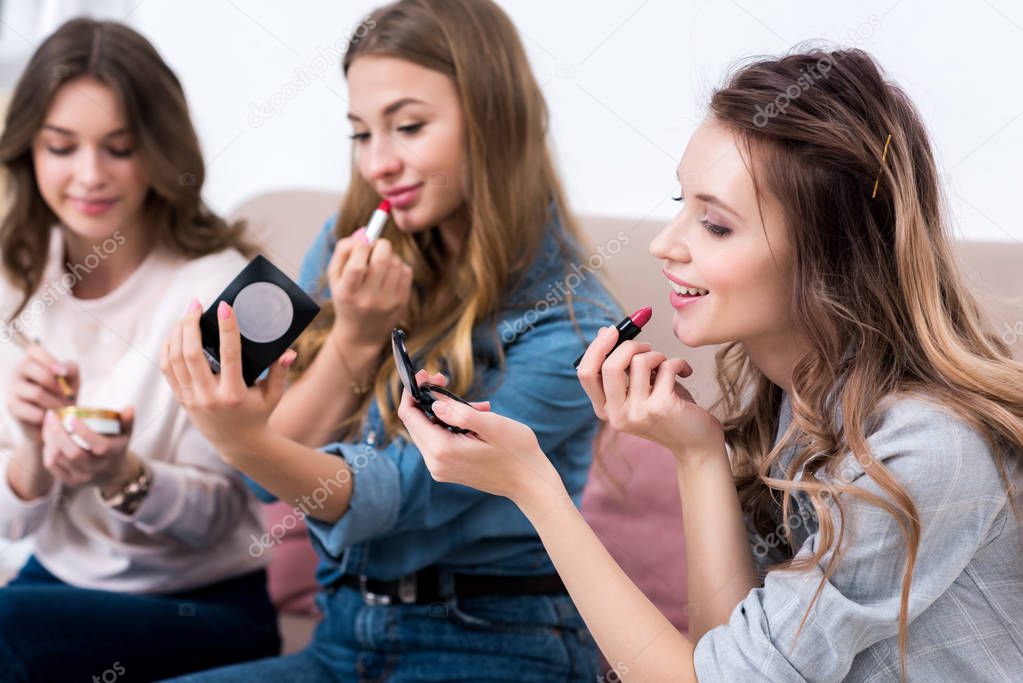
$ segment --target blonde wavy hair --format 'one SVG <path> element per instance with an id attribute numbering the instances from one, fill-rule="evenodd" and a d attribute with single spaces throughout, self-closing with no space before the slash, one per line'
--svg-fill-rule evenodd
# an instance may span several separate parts
<path id="1" fill-rule="evenodd" d="M 475 387 L 472 330 L 508 303 L 504 295 L 518 282 L 537 255 L 555 215 L 563 228 L 566 260 L 578 250 L 580 231 L 568 209 L 547 143 L 548 110 L 514 26 L 503 10 L 488 0 L 402 0 L 375 10 L 364 22 L 369 31 L 352 41 L 342 61 L 345 74 L 354 60 L 365 55 L 393 56 L 447 75 L 455 84 L 466 126 L 467 194 L 465 207 L 470 225 L 461 254 L 445 254 L 436 228 L 413 234 L 391 231 L 395 252 L 413 267 L 413 296 L 401 325 L 408 332 L 406 347 L 427 369 L 448 373 L 450 390 L 463 395 Z M 341 439 L 357 436 L 373 398 L 383 407 L 400 394 L 399 378 L 388 347 L 381 353 L 371 391 L 365 394 L 357 411 L 340 425 Z M 357 171 L 353 157 L 351 181 L 344 196 L 335 227 L 335 238 L 344 238 L 360 228 L 381 199 Z M 307 368 L 326 338 L 334 319 L 333 305 L 327 301 L 314 329 L 309 330 L 298 342 L 299 360 L 294 375 Z M 394 411 L 381 410 L 387 440 L 404 430 Z"/>
<path id="2" fill-rule="evenodd" d="M 794 241 L 794 284 L 791 307 L 799 332 L 808 339 L 812 350 L 794 368 L 791 396 L 793 422 L 774 446 L 782 394 L 754 365 L 738 341 L 724 346 L 716 356 L 717 378 L 723 393 L 711 410 L 721 415 L 742 505 L 757 533 L 777 532 L 779 497 L 784 538 L 793 539 L 788 524 L 792 494 L 806 493 L 818 517 L 820 542 L 814 556 L 786 562 L 784 567 L 803 571 L 819 564 L 827 552 L 834 551 L 799 629 L 843 556 L 843 494 L 863 500 L 889 512 L 900 526 L 907 546 L 899 620 L 900 669 L 904 678 L 909 593 L 921 535 L 918 511 L 906 489 L 869 450 L 865 431 L 879 416 L 883 398 L 910 394 L 946 406 L 983 435 L 994 454 L 1015 514 L 1019 513 L 1005 463 L 1023 453 L 1023 368 L 989 326 L 957 267 L 934 158 L 924 125 L 906 93 L 884 77 L 878 64 L 865 51 L 809 49 L 779 58 L 759 59 L 739 68 L 711 98 L 709 114 L 736 134 L 760 196 L 767 191 L 779 200 Z M 840 481 L 839 464 L 846 453 L 853 454 L 885 494 L 882 498 Z M 814 68 L 826 75 L 786 102 L 786 111 L 774 117 L 762 114 Z M 771 468 L 793 443 L 799 449 L 783 479 L 771 477 Z M 838 506 L 838 525 L 830 506 Z M 887 155 L 882 151 L 890 133 Z"/>

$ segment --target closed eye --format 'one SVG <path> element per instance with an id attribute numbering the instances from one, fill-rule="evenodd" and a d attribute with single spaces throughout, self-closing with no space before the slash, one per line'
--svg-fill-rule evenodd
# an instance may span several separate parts
<path id="1" fill-rule="evenodd" d="M 414 134 L 420 131 L 424 124 L 422 122 L 400 126 L 397 129 L 399 132 L 410 135 Z"/>
<path id="2" fill-rule="evenodd" d="M 724 237 L 731 233 L 731 229 L 710 222 L 706 219 L 702 219 L 699 221 L 707 231 L 716 237 Z"/>

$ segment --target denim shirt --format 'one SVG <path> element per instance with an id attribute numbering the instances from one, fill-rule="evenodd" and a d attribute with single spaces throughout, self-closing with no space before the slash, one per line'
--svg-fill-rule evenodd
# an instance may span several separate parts
<path id="1" fill-rule="evenodd" d="M 982 437 L 959 417 L 934 403 L 906 397 L 891 401 L 867 440 L 872 452 L 913 498 L 920 517 L 921 537 L 910 593 L 906 668 L 910 681 L 1014 681 L 1023 679 L 1023 540 L 992 454 Z M 891 681 L 899 679 L 898 617 L 907 547 L 897 521 L 884 509 L 845 497 L 845 552 L 837 569 L 827 581 L 800 635 L 796 633 L 824 572 L 830 552 L 809 573 L 764 569 L 786 557 L 784 540 L 751 535 L 751 543 L 764 580 L 733 611 L 728 622 L 711 630 L 697 643 L 693 661 L 700 681 Z M 789 520 L 798 557 L 810 556 L 819 546 L 817 518 L 806 495 L 794 495 Z M 842 481 L 886 499 L 886 495 L 850 454 L 838 468 Z M 1006 459 L 1009 479 L 1018 488 L 1023 482 L 1020 453 Z M 791 421 L 790 396 L 784 394 L 776 443 Z M 771 474 L 781 478 L 797 452 L 795 444 L 787 449 Z"/>
<path id="2" fill-rule="evenodd" d="M 389 443 L 382 443 L 381 406 L 372 401 L 360 443 L 334 442 L 321 450 L 345 458 L 354 475 L 354 488 L 348 511 L 332 525 L 307 517 L 308 530 L 321 561 L 316 578 L 328 586 L 343 574 L 361 574 L 388 581 L 434 564 L 462 573 L 529 575 L 554 573 L 554 568 L 529 521 L 510 500 L 455 484 L 434 482 L 415 444 L 399 436 Z M 591 461 L 591 446 L 598 421 L 571 365 L 600 327 L 616 324 L 623 315 L 590 266 L 576 264 L 562 246 L 567 237 L 556 220 L 549 225 L 540 250 L 517 287 L 510 292 L 492 323 L 478 325 L 472 333 L 477 389 L 465 397 L 470 400 L 490 400 L 492 411 L 527 424 L 536 433 L 540 446 L 555 465 L 575 503 L 579 504 Z M 303 261 L 298 283 L 315 298 L 330 297 L 321 283 L 333 242 L 334 216 L 323 226 Z M 570 318 L 564 292 L 573 291 L 575 324 Z M 503 369 L 499 364 L 499 347 L 506 354 Z M 273 497 L 254 486 L 266 501 Z"/>

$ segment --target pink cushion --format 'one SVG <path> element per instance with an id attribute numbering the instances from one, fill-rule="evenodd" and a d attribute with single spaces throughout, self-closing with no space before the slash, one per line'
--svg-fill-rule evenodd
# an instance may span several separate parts
<path id="1" fill-rule="evenodd" d="M 681 508 L 674 457 L 667 449 L 645 440 L 608 429 L 600 441 L 600 458 L 605 467 L 601 469 L 595 460 L 583 498 L 582 511 L 602 542 L 626 573 L 671 622 L 683 632 L 687 631 L 687 607 L 686 564 Z"/>
<path id="2" fill-rule="evenodd" d="M 318 558 L 308 537 L 304 520 L 291 506 L 279 501 L 263 506 L 270 550 L 272 558 L 268 568 L 268 588 L 272 602 L 279 611 L 296 614 L 318 614 L 313 599 L 319 588 L 315 578 L 315 574 Z"/>

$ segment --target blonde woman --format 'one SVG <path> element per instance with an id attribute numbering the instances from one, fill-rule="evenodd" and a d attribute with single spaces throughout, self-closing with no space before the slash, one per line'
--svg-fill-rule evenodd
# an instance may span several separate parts
<path id="1" fill-rule="evenodd" d="M 354 153 L 352 180 L 337 218 L 328 222 L 309 253 L 301 279 L 310 288 L 328 285 L 324 327 L 298 352 L 305 369 L 280 400 L 285 368 L 296 359 L 289 350 L 262 386 L 246 391 L 232 359 L 237 359 L 237 322 L 226 304 L 219 313 L 226 361 L 219 377 L 211 374 L 197 346 L 198 309 L 186 318 L 167 346 L 166 375 L 192 416 L 229 462 L 306 516 L 313 543 L 322 558 L 320 606 L 325 616 L 311 646 L 300 654 L 197 676 L 203 680 L 280 680 L 593 681 L 596 649 L 526 518 L 508 503 L 462 487 L 434 483 L 394 412 L 401 391 L 389 341 L 394 326 L 408 330 L 408 349 L 418 366 L 449 371 L 453 389 L 468 397 L 486 394 L 494 407 L 532 426 L 568 484 L 567 499 L 580 497 L 591 458 L 591 440 L 597 424 L 570 362 L 585 349 L 584 339 L 621 316 L 583 254 L 546 146 L 546 109 L 513 24 L 490 0 L 403 0 L 373 12 L 344 58 Z M 392 204 L 393 226 L 371 245 L 359 228 L 384 197 Z"/>
<path id="2" fill-rule="evenodd" d="M 557 505 L 565 489 L 527 425 L 441 399 L 434 408 L 443 421 L 475 431 L 478 438 L 438 430 L 404 396 L 400 414 L 435 477 L 508 497 L 531 519 L 613 671 L 620 679 L 647 681 L 875 681 L 1015 680 L 1023 669 L 1023 541 L 1018 515 L 1023 445 L 1023 368 L 986 324 L 952 256 L 950 230 L 942 213 L 937 169 L 923 124 L 907 96 L 861 50 L 811 51 L 744 65 L 711 99 L 708 118 L 695 131 L 680 162 L 682 211 L 650 245 L 670 290 L 676 337 L 687 347 L 728 342 L 717 358 L 722 400 L 709 410 L 695 403 L 676 378 L 693 372 L 684 359 L 653 351 L 648 344 L 618 341 L 613 327 L 597 334 L 577 370 L 598 417 L 618 429 L 654 440 L 675 453 L 683 509 L 690 604 L 688 637 L 679 633 L 622 573 L 574 508 Z M 795 82 L 808 85 L 798 98 L 782 99 Z"/>
<path id="3" fill-rule="evenodd" d="M 280 650 L 275 615 L 267 594 L 264 560 L 248 554 L 249 537 L 262 531 L 259 507 L 240 474 L 226 466 L 190 421 L 162 379 L 158 363 L 162 341 L 183 313 L 182 299 L 198 288 L 212 296 L 245 264 L 243 230 L 211 213 L 201 202 L 203 160 L 179 81 L 144 37 L 120 24 L 82 19 L 66 23 L 40 45 L 14 89 L 0 146 L 11 202 L 0 226 L 0 255 L 4 277 L 0 299 L 5 324 L 0 337 L 0 369 L 5 395 L 0 441 L 0 537 L 32 537 L 34 555 L 10 584 L 0 589 L 0 679 L 50 681 L 129 676 L 143 681 L 273 654 Z M 62 423 L 55 411 L 70 405 L 121 411 L 121 435 L 103 435 L 80 420 Z"/>

